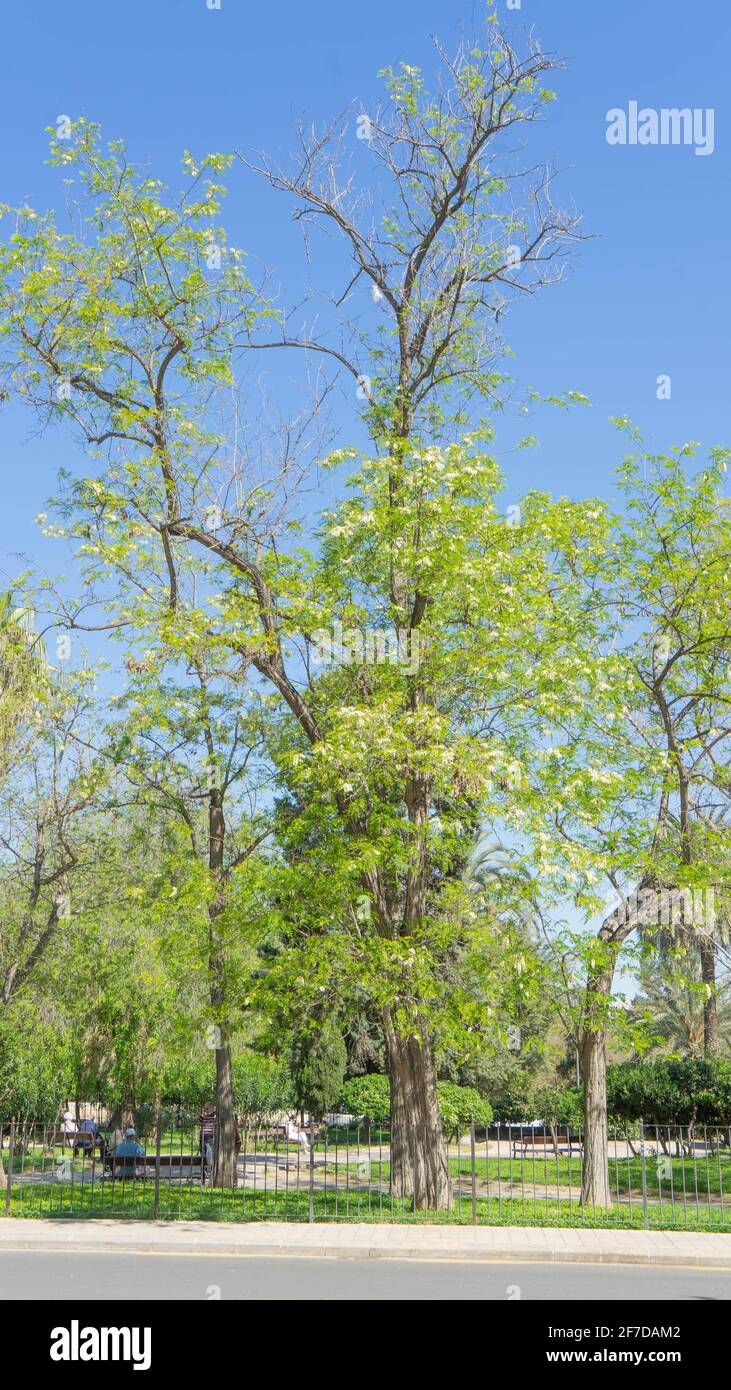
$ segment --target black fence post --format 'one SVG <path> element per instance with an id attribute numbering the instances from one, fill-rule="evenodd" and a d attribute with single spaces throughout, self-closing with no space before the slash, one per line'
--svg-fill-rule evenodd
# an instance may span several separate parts
<path id="1" fill-rule="evenodd" d="M 15 1143 L 15 1128 L 16 1122 L 14 1117 L 11 1119 L 10 1130 L 8 1165 L 7 1178 L 5 1196 L 5 1216 L 10 1217 L 11 1194 Z"/>
<path id="2" fill-rule="evenodd" d="M 646 1161 L 644 1129 L 644 1123 L 640 1121 L 641 1166 L 642 1178 L 643 1218 L 644 1230 L 649 1228 Z"/>
<path id="3" fill-rule="evenodd" d="M 160 1180 L 161 1162 L 161 1140 L 162 1120 L 161 1113 L 158 1109 L 156 1128 L 155 1174 L 153 1217 L 155 1221 L 159 1219 Z"/>
<path id="4" fill-rule="evenodd" d="M 474 1120 L 470 1122 L 471 1175 L 472 1199 L 472 1223 L 474 1227 L 477 1223 L 477 1202 L 476 1179 L 476 1148 L 475 1125 Z"/>

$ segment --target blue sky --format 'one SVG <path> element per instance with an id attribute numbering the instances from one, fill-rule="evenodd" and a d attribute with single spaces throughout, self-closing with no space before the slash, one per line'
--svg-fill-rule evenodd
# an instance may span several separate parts
<path id="1" fill-rule="evenodd" d="M 594 402 L 590 410 L 541 412 L 535 421 L 506 422 L 499 432 L 513 495 L 534 484 L 555 492 L 608 494 L 622 442 L 608 424 L 609 415 L 630 414 L 658 448 L 693 437 L 706 444 L 731 443 L 728 409 L 729 238 L 731 97 L 726 73 L 731 11 L 718 0 L 692 13 L 677 0 L 613 0 L 523 0 L 518 11 L 497 0 L 497 7 L 517 40 L 533 25 L 546 48 L 562 54 L 570 66 L 552 84 L 559 94 L 531 149 L 559 166 L 561 201 L 575 200 L 591 238 L 583 245 L 567 282 L 516 308 L 506 324 L 517 382 L 546 392 L 579 389 Z M 128 0 L 121 4 L 35 0 L 32 6 L 9 5 L 4 12 L 5 65 L 0 101 L 4 138 L 0 152 L 0 200 L 46 206 L 59 202 L 59 175 L 44 166 L 47 127 L 62 113 L 100 121 L 106 135 L 125 137 L 131 157 L 175 183 L 181 149 L 264 149 L 286 160 L 296 119 L 325 121 L 357 98 L 367 111 L 378 90 L 377 71 L 402 60 L 434 70 L 430 34 L 437 33 L 449 49 L 482 6 L 458 0 L 374 0 L 346 5 L 340 0 L 254 5 L 248 0 L 221 0 L 221 10 L 210 10 L 205 0 Z M 67 436 L 33 436 L 31 419 L 13 405 L 0 411 L 0 445 L 5 482 L 0 520 L 0 570 L 10 577 L 20 569 L 19 554 L 34 556 L 54 574 L 69 564 L 33 527 L 61 465 L 79 467 L 79 453 Z M 284 201 L 240 166 L 233 169 L 225 219 L 232 240 L 268 263 L 287 297 L 298 297 L 304 271 L 300 241 Z M 689 147 L 610 148 L 605 139 L 607 110 L 633 101 L 650 106 L 715 108 L 715 151 L 701 158 Z M 511 456 L 511 432 L 536 431 L 541 449 Z M 663 372 L 672 376 L 672 400 L 656 400 L 656 378 Z M 354 433 L 344 410 L 340 422 L 345 433 Z"/>

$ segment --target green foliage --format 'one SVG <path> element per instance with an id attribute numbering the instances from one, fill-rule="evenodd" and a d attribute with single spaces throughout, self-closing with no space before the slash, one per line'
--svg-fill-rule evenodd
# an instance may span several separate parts
<path id="1" fill-rule="evenodd" d="M 0 591 L 0 776 L 4 773 L 11 756 L 12 739 L 18 728 L 32 713 L 34 701 L 41 698 L 47 675 L 44 663 L 45 652 L 42 639 L 33 631 L 30 608 L 14 607 L 12 593 Z"/>
<path id="2" fill-rule="evenodd" d="M 473 1088 L 461 1086 L 448 1081 L 437 1081 L 437 1094 L 442 1127 L 445 1136 L 449 1137 L 458 1132 L 464 1134 L 473 1121 L 478 1128 L 485 1128 L 492 1122 L 493 1112 L 490 1103 Z"/>
<path id="3" fill-rule="evenodd" d="M 447 1138 L 459 1130 L 464 1133 L 472 1121 L 480 1128 L 485 1128 L 491 1123 L 493 1116 L 492 1106 L 474 1088 L 461 1086 L 447 1081 L 437 1081 L 437 1092 L 442 1128 Z M 346 1083 L 341 1092 L 341 1108 L 376 1123 L 390 1119 L 390 1093 L 388 1077 L 378 1074 L 371 1074 L 352 1079 Z"/>
<path id="4" fill-rule="evenodd" d="M 387 1121 L 390 1116 L 390 1090 L 388 1077 L 382 1074 L 373 1073 L 349 1079 L 343 1087 L 338 1108 L 344 1112 L 362 1116 L 374 1124 L 383 1121 Z"/>
<path id="5" fill-rule="evenodd" d="M 531 1117 L 541 1120 L 544 1124 L 565 1127 L 573 1131 L 579 1131 L 583 1126 L 583 1094 L 581 1089 L 577 1087 L 544 1086 L 535 1089 L 531 1095 Z"/>
<path id="6" fill-rule="evenodd" d="M 535 1117 L 533 1112 L 531 1098 L 533 1082 L 531 1077 L 525 1070 L 516 1070 L 490 1089 L 490 1100 L 498 1123 L 504 1124 L 524 1121 Z"/>
<path id="7" fill-rule="evenodd" d="M 640 1119 L 658 1125 L 731 1125 L 731 1060 L 706 1057 L 701 1059 L 631 1061 L 608 1066 L 607 1074 L 608 1113 L 616 1121 L 635 1121 Z"/>
<path id="8" fill-rule="evenodd" d="M 319 1120 L 326 1113 L 334 1110 L 342 1090 L 347 1061 L 347 1052 L 341 1030 L 333 1023 L 326 1023 L 321 1029 L 303 1036 L 294 1045 L 292 1063 L 292 1074 L 297 1105 L 312 1114 Z"/>
<path id="9" fill-rule="evenodd" d="M 72 1066 L 65 1039 L 56 1026 L 39 1018 L 33 1007 L 16 1008 L 11 1013 L 5 1010 L 0 1011 L 0 1118 L 6 1120 L 13 1116 L 20 1120 L 38 1123 L 54 1123 L 72 1091 Z"/>
<path id="10" fill-rule="evenodd" d="M 704 1050 L 704 1007 L 709 999 L 692 934 L 677 931 L 673 940 L 663 944 L 662 952 L 653 952 L 642 963 L 640 974 L 641 991 L 632 1002 L 632 1015 L 645 1023 L 650 1039 L 652 1053 L 676 1054 L 702 1057 Z M 727 976 L 717 982 L 716 1001 L 719 1047 L 726 1054 L 731 1046 L 731 977 Z"/>
<path id="11" fill-rule="evenodd" d="M 286 1064 L 246 1049 L 235 1054 L 232 1061 L 234 1111 L 243 1122 L 262 1118 L 282 1110 L 290 1109 L 294 1104 L 294 1090 L 291 1076 Z M 215 1055 L 211 1052 L 205 1056 L 182 1063 L 173 1059 L 164 1077 L 163 1103 L 177 1105 L 189 1115 L 199 1113 L 203 1105 L 214 1100 L 216 1087 Z"/>

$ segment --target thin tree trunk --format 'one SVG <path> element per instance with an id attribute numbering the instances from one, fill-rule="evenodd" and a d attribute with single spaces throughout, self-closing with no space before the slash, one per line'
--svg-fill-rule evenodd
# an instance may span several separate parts
<path id="1" fill-rule="evenodd" d="M 706 990 L 703 1008 L 704 1026 L 704 1051 L 717 1056 L 719 1049 L 717 1008 L 715 943 L 712 938 L 701 936 L 699 946 L 702 980 Z"/>
<path id="2" fill-rule="evenodd" d="M 583 1206 L 604 1210 L 611 1206 L 611 1195 L 609 1181 L 607 1107 L 606 1092 L 606 1034 L 586 1027 L 583 1032 L 581 1052 L 584 1095 L 584 1143 L 581 1202 Z"/>
<path id="3" fill-rule="evenodd" d="M 607 954 L 603 967 L 587 980 L 581 1035 L 581 1065 L 584 1096 L 584 1151 L 582 1169 L 582 1205 L 599 1209 L 607 1209 L 612 1205 L 609 1178 L 608 1132 L 606 1085 L 606 1020 L 618 954 L 630 933 L 657 917 L 657 895 L 646 878 L 628 900 L 605 920 L 598 934 L 598 941 L 605 947 Z"/>
<path id="4" fill-rule="evenodd" d="M 213 1187 L 235 1187 L 236 1167 L 234 1105 L 231 1049 L 230 1044 L 222 1039 L 222 1045 L 216 1049 L 216 1103 L 217 1121 L 214 1150 Z"/>
<path id="5" fill-rule="evenodd" d="M 210 998 L 217 1030 L 216 1063 L 216 1123 L 212 1182 L 214 1187 L 233 1187 L 236 1173 L 234 1109 L 231 1049 L 226 1019 L 226 960 L 225 945 L 219 920 L 225 906 L 223 890 L 224 868 L 224 849 L 226 830 L 222 791 L 215 786 L 209 794 L 209 868 L 218 888 L 217 897 L 209 906 L 209 952 Z"/>
<path id="6" fill-rule="evenodd" d="M 389 1064 L 391 1104 L 391 1137 L 390 1162 L 392 1195 L 409 1201 L 417 1209 L 439 1210 L 448 1207 L 450 1198 L 450 1184 L 447 1149 L 442 1133 L 436 1089 L 436 1078 L 429 1035 L 424 1026 L 419 1037 L 402 1038 L 395 1031 L 389 1013 L 385 1010 L 384 1021 Z"/>

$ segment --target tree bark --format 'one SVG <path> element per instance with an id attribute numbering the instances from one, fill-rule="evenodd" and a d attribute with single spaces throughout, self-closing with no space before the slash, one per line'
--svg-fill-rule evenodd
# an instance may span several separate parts
<path id="1" fill-rule="evenodd" d="M 232 1061 L 230 1044 L 222 1039 L 222 1045 L 216 1049 L 216 1106 L 217 1120 L 214 1149 L 213 1186 L 232 1188 L 236 1185 L 236 1160 Z"/>
<path id="2" fill-rule="evenodd" d="M 124 1097 L 113 1110 L 110 1119 L 110 1129 L 112 1136 L 112 1143 L 115 1144 L 118 1140 L 116 1136 L 123 1138 L 127 1128 L 136 1128 L 136 1121 L 134 1101 Z"/>
<path id="3" fill-rule="evenodd" d="M 606 919 L 598 933 L 598 940 L 608 952 L 602 966 L 587 981 L 581 1033 L 581 1057 L 584 1094 L 584 1151 L 582 1169 L 582 1205 L 599 1209 L 607 1209 L 612 1205 L 609 1177 L 608 1132 L 606 1088 L 606 1007 L 610 999 L 618 954 L 629 935 L 657 917 L 657 893 L 647 876 L 630 897 Z"/>
<path id="4" fill-rule="evenodd" d="M 702 982 L 706 988 L 706 996 L 703 1007 L 704 1027 L 704 1051 L 715 1056 L 719 1050 L 717 1009 L 715 944 L 712 938 L 701 936 L 699 943 Z"/>
<path id="5" fill-rule="evenodd" d="M 450 1183 L 447 1150 L 441 1128 L 436 1088 L 436 1076 L 428 1031 L 422 1025 L 420 1037 L 401 1038 L 395 1031 L 389 1013 L 385 1011 L 384 1020 L 389 1066 L 391 1105 L 391 1145 L 390 1149 L 391 1193 L 396 1198 L 408 1199 L 416 1209 L 440 1210 L 448 1207 L 450 1199 Z"/>
<path id="6" fill-rule="evenodd" d="M 581 1052 L 584 1095 L 584 1142 L 581 1205 L 606 1211 L 611 1205 L 611 1195 L 609 1183 L 607 1106 L 606 1093 L 606 1037 L 604 1032 L 595 1031 L 587 1027 L 583 1030 Z"/>
<path id="7" fill-rule="evenodd" d="M 217 888 L 217 896 L 209 906 L 209 954 L 210 998 L 217 1030 L 216 1045 L 216 1123 L 212 1182 L 214 1187 L 231 1187 L 235 1186 L 236 1166 L 233 1086 L 231 1048 L 226 1019 L 226 956 L 220 921 L 225 905 L 223 886 L 224 876 L 224 850 L 226 831 L 222 790 L 217 786 L 212 788 L 209 797 L 209 868 Z M 209 755 L 214 745 L 209 742 Z"/>

